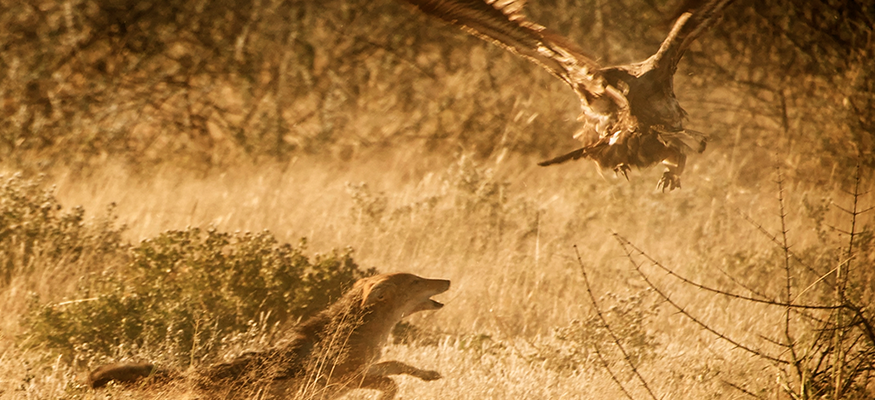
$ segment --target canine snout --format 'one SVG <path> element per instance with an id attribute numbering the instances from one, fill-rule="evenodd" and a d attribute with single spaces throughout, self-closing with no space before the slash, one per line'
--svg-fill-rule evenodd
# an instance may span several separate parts
<path id="1" fill-rule="evenodd" d="M 439 294 L 447 291 L 450 287 L 451 282 L 449 280 L 439 279 L 431 279 L 429 280 L 435 288 L 436 292 L 435 294 Z"/>
<path id="2" fill-rule="evenodd" d="M 429 295 L 421 309 L 426 310 L 434 310 L 442 308 L 444 304 L 435 300 L 429 297 L 446 292 L 450 286 L 450 281 L 441 279 L 427 279 L 426 281 L 428 286 L 431 290 Z"/>

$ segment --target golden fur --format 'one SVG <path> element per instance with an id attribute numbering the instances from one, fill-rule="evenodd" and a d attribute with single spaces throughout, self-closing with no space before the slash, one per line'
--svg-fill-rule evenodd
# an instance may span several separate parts
<path id="1" fill-rule="evenodd" d="M 380 399 L 392 399 L 397 391 L 397 385 L 389 376 L 401 374 L 411 375 L 427 381 L 438 379 L 442 376 L 436 371 L 422 370 L 398 361 L 379 362 L 381 351 L 392 329 L 402 318 L 419 311 L 440 309 L 443 305 L 429 297 L 446 291 L 450 285 L 449 280 L 427 279 L 405 273 L 377 275 L 360 280 L 340 299 L 328 308 L 295 327 L 291 339 L 285 344 L 266 351 L 247 353 L 230 362 L 217 364 L 196 373 L 198 381 L 204 389 L 240 393 L 268 385 L 273 395 L 295 396 L 299 398 L 335 398 L 350 390 L 358 388 L 376 389 L 382 392 Z M 111 381 L 132 382 L 147 376 L 174 377 L 169 373 L 157 371 L 153 364 L 111 364 L 97 368 L 89 376 L 89 384 L 97 389 Z"/>

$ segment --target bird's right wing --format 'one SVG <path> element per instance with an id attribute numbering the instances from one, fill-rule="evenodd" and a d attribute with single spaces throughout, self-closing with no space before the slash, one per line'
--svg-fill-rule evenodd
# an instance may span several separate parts
<path id="1" fill-rule="evenodd" d="M 449 23 L 460 27 L 471 34 L 503 47 L 536 63 L 567 83 L 581 95 L 588 94 L 589 99 L 601 97 L 606 92 L 606 84 L 599 71 L 600 66 L 564 37 L 526 19 L 522 12 L 525 0 L 406 0 L 425 13 L 439 18 Z M 610 98 L 614 95 L 612 88 L 607 88 Z"/>

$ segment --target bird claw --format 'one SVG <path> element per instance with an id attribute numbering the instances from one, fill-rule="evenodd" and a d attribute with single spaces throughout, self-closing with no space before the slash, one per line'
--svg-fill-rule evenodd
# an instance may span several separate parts
<path id="1" fill-rule="evenodd" d="M 629 180 L 628 175 L 628 171 L 632 170 L 631 169 L 627 164 L 623 163 L 622 163 L 613 168 L 616 175 L 622 174 L 625 177 L 628 182 Z"/>
<path id="2" fill-rule="evenodd" d="M 665 171 L 664 175 L 660 179 L 657 184 L 657 189 L 662 191 L 664 193 L 667 189 L 670 191 L 681 188 L 680 177 L 672 171 Z"/>

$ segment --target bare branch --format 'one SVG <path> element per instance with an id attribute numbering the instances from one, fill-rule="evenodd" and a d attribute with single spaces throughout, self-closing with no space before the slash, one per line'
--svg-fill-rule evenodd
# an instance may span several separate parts
<path id="1" fill-rule="evenodd" d="M 614 343 L 623 355 L 626 362 L 647 391 L 650 396 L 655 400 L 657 399 L 647 382 L 640 373 L 628 354 L 611 328 L 603 314 L 592 291 L 581 256 L 576 245 L 574 247 L 577 259 L 580 266 L 586 289 L 591 302 L 601 322 L 610 335 Z M 619 383 L 615 378 L 615 382 Z M 602 358 L 599 353 L 599 358 Z M 605 363 L 606 369 L 607 364 Z M 611 372 L 612 378 L 613 373 Z"/>
<path id="2" fill-rule="evenodd" d="M 790 264 L 791 255 L 786 220 L 787 212 L 785 206 L 783 185 L 784 181 L 780 166 L 776 166 L 779 205 L 781 228 L 781 240 L 780 244 L 784 255 L 783 260 L 783 268 L 785 272 L 785 295 L 786 303 L 792 304 L 792 274 Z M 791 365 L 795 368 L 798 379 L 804 379 L 806 366 L 801 362 L 797 353 L 795 345 L 796 341 L 791 334 L 791 307 L 786 307 L 784 314 L 784 337 L 786 341 L 785 346 L 791 357 Z"/>
<path id="3" fill-rule="evenodd" d="M 738 209 L 735 210 L 747 221 L 760 231 L 764 235 L 768 238 L 774 243 L 782 247 L 782 245 L 777 236 L 773 235 L 766 230 L 763 226 L 754 220 L 749 216 Z M 811 273 L 817 275 L 821 275 L 821 272 L 816 271 L 807 264 L 804 263 L 800 257 L 793 252 L 788 248 L 785 251 L 794 259 L 802 265 Z M 823 281 L 824 283 L 832 288 L 832 286 L 828 281 Z"/>
<path id="4" fill-rule="evenodd" d="M 767 399 L 764 397 L 759 396 L 752 392 L 745 389 L 738 385 L 733 383 L 726 380 L 721 380 L 722 382 L 739 391 L 751 397 L 758 399 Z"/>
<path id="5" fill-rule="evenodd" d="M 604 368 L 607 370 L 610 376 L 628 399 L 635 400 L 628 391 L 627 391 L 611 368 L 610 368 L 609 364 L 602 354 L 596 342 L 595 347 L 595 352 Z"/>
<path id="6" fill-rule="evenodd" d="M 615 235 L 624 246 L 628 246 L 650 262 L 654 266 L 658 267 L 669 275 L 679 280 L 684 283 L 705 291 L 740 300 L 750 301 L 751 302 L 782 307 L 789 307 L 799 309 L 824 310 L 835 310 L 843 306 L 829 306 L 803 305 L 784 302 L 777 300 L 761 299 L 729 292 L 720 289 L 716 289 L 693 281 L 682 276 L 661 264 L 659 261 L 652 258 L 636 246 L 621 236 Z"/>
<path id="7" fill-rule="evenodd" d="M 634 256 L 630 248 L 623 243 L 629 241 L 615 232 L 614 236 L 622 246 L 628 258 L 635 269 L 645 282 L 661 297 L 679 312 L 708 332 L 710 332 L 719 338 L 739 348 L 762 358 L 781 364 L 789 364 L 788 361 L 769 355 L 762 351 L 747 346 L 735 340 L 716 330 L 692 315 L 683 307 L 676 303 L 666 294 L 655 285 L 641 270 L 640 266 L 634 260 Z M 645 253 L 639 251 L 640 254 L 647 257 Z"/>

